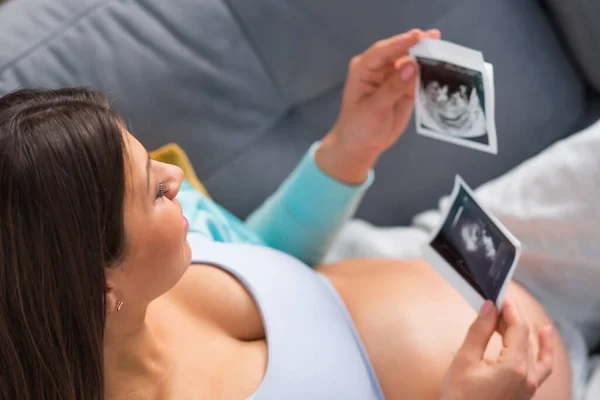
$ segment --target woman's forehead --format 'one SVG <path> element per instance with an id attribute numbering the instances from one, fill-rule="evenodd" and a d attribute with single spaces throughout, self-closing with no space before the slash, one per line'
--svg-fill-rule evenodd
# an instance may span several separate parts
<path id="1" fill-rule="evenodd" d="M 129 165 L 126 169 L 128 192 L 135 192 L 145 190 L 147 177 L 146 166 L 148 155 L 147 151 L 143 145 L 130 133 L 126 130 L 123 131 L 126 152 L 125 163 Z"/>
<path id="2" fill-rule="evenodd" d="M 134 166 L 141 167 L 143 171 L 147 160 L 148 153 L 145 147 L 130 133 L 126 129 L 123 132 L 124 137 L 124 141 L 126 145 L 127 155 L 131 164 Z"/>

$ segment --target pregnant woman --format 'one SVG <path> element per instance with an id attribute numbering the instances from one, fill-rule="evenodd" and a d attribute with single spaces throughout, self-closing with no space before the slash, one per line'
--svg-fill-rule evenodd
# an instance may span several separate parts
<path id="1" fill-rule="evenodd" d="M 569 363 L 562 344 L 547 327 L 550 323 L 542 308 L 520 286 L 512 285 L 498 334 L 494 332 L 498 318 L 497 311 L 487 302 L 479 316 L 429 266 L 420 261 L 356 260 L 311 269 L 293 256 L 262 245 L 217 243 L 199 235 L 188 235 L 188 223 L 176 198 L 184 176 L 180 168 L 150 160 L 146 150 L 128 131 L 102 95 L 82 88 L 54 91 L 22 90 L 0 99 L 0 399 L 356 399 L 530 399 L 537 388 L 536 399 L 570 399 Z M 412 31 L 376 44 L 351 62 L 340 119 L 314 152 L 315 163 L 329 176 L 350 186 L 363 183 L 380 154 L 395 142 L 410 118 L 417 69 L 406 51 L 422 37 L 439 37 L 439 32 Z"/>

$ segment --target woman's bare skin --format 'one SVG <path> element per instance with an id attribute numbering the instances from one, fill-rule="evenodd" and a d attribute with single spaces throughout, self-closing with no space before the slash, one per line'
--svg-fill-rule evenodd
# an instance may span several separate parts
<path id="1" fill-rule="evenodd" d="M 344 300 L 367 349 L 387 399 L 436 399 L 441 381 L 476 314 L 470 307 L 431 267 L 421 261 L 353 260 L 316 268 L 319 272 L 328 277 Z M 161 334 L 162 343 L 168 343 L 169 351 L 178 355 L 171 367 L 171 386 L 163 396 L 181 399 L 246 399 L 259 387 L 266 369 L 268 348 L 260 314 L 252 298 L 235 278 L 222 270 L 209 266 L 196 265 L 189 269 L 175 288 L 148 307 L 147 320 L 151 329 Z M 565 400 L 570 398 L 571 380 L 567 355 L 562 343 L 558 343 L 554 352 L 555 363 L 552 375 L 538 390 L 535 400 Z M 541 307 L 520 286 L 512 285 L 508 293 L 534 331 L 548 323 L 548 318 Z M 487 352 L 491 358 L 497 357 L 501 344 L 501 337 L 497 334 L 490 343 Z"/>

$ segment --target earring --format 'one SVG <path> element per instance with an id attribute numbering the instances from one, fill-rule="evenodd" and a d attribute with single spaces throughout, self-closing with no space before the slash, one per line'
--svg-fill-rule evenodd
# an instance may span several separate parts
<path id="1" fill-rule="evenodd" d="M 115 307 L 115 311 L 119 312 L 123 304 L 123 302 L 119 300 L 116 305 Z"/>

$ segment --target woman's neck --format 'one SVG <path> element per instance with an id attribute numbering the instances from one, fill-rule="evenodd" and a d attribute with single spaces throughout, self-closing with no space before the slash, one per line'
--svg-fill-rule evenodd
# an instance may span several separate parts
<path id="1" fill-rule="evenodd" d="M 167 347 L 157 334 L 145 322 L 145 310 L 143 315 L 123 315 L 114 316 L 118 321 L 108 318 L 104 341 L 104 375 L 105 399 L 150 399 L 167 398 L 171 382 L 170 378 L 173 367 L 173 360 Z M 119 329 L 115 329 L 117 325 Z"/>

